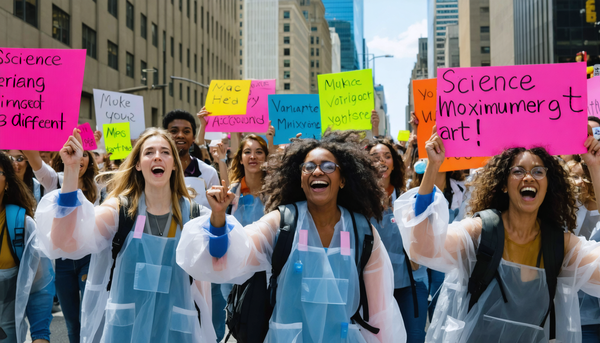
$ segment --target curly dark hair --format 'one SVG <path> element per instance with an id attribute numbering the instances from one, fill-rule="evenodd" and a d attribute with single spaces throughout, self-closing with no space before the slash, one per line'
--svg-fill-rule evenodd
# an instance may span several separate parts
<path id="1" fill-rule="evenodd" d="M 379 137 L 375 137 L 368 141 L 364 149 L 369 153 L 373 147 L 380 144 L 386 146 L 389 150 L 392 156 L 393 164 L 393 170 L 390 176 L 390 183 L 403 194 L 406 190 L 406 169 L 403 161 L 401 157 L 395 148 L 393 141 L 388 138 Z M 397 194 L 398 198 L 401 194 Z"/>
<path id="2" fill-rule="evenodd" d="M 327 150 L 333 154 L 337 160 L 340 167 L 341 174 L 345 179 L 345 187 L 338 192 L 337 204 L 353 212 L 362 214 L 368 218 L 374 218 L 378 221 L 382 220 L 383 206 L 386 197 L 384 191 L 378 184 L 378 171 L 373 165 L 369 155 L 365 150 L 360 148 L 360 133 L 356 131 L 336 131 L 332 132 L 326 132 L 321 140 L 309 139 L 292 139 L 292 142 L 285 151 L 272 154 L 269 159 L 265 181 L 262 192 L 269 197 L 265 206 L 265 213 L 275 210 L 280 204 L 288 204 L 307 200 L 301 185 L 301 165 L 310 151 L 319 148 Z"/>
<path id="3" fill-rule="evenodd" d="M 162 125 L 163 129 L 167 130 L 169 124 L 173 121 L 178 119 L 185 120 L 189 122 L 192 128 L 192 132 L 194 137 L 196 137 L 196 133 L 197 129 L 195 117 L 190 113 L 184 110 L 180 109 L 176 109 L 167 113 L 163 118 Z"/>
<path id="4" fill-rule="evenodd" d="M 82 176 L 84 188 L 83 187 L 82 191 L 87 200 L 94 204 L 98 196 L 98 190 L 96 184 L 95 179 L 98 174 L 99 170 L 94 157 L 94 154 L 89 151 L 84 151 L 84 154 L 87 154 L 89 158 L 88 166 L 85 172 Z M 53 158 L 52 163 L 52 167 L 57 173 L 64 172 L 64 164 L 60 155 L 61 154 L 56 154 Z"/>
<path id="5" fill-rule="evenodd" d="M 495 209 L 501 211 L 508 209 L 509 203 L 509 195 L 502 190 L 506 187 L 510 173 L 510 168 L 515 158 L 523 152 L 529 152 L 539 157 L 548 169 L 547 173 L 548 187 L 546 195 L 538 211 L 538 217 L 544 222 L 560 229 L 566 228 L 572 232 L 576 227 L 576 207 L 575 187 L 570 181 L 568 172 L 544 148 L 540 147 L 529 149 L 519 147 L 505 150 L 504 152 L 491 158 L 483 170 L 473 181 L 469 186 L 475 186 L 470 201 L 471 214 L 487 209 Z"/>
<path id="6" fill-rule="evenodd" d="M 4 193 L 4 197 L 0 199 L 0 204 L 5 205 L 10 204 L 14 204 L 25 209 L 27 215 L 33 218 L 34 216 L 34 210 L 36 206 L 36 202 L 31 191 L 30 191 L 25 183 L 18 178 L 15 172 L 12 161 L 9 156 L 9 155 L 0 150 L 0 167 L 3 171 L 5 175 L 6 185 L 7 189 Z"/>

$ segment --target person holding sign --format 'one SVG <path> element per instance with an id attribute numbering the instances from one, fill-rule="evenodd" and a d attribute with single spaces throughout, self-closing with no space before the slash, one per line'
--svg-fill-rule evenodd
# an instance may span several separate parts
<path id="1" fill-rule="evenodd" d="M 26 184 L 29 189 L 34 197 L 38 204 L 44 194 L 45 190 L 44 188 L 34 176 L 33 170 L 29 163 L 27 158 L 21 150 L 8 150 L 7 153 L 12 161 L 17 177 Z"/>
<path id="2" fill-rule="evenodd" d="M 226 216 L 226 209 L 236 196 L 225 187 L 214 186 L 206 193 L 214 212 L 186 225 L 177 252 L 177 263 L 195 278 L 222 283 L 230 282 L 242 284 L 256 272 L 271 271 L 275 265 L 284 266 L 278 276 L 270 278 L 271 287 L 276 287 L 275 307 L 272 316 L 263 319 L 270 322 L 264 343 L 287 343 L 297 340 L 304 342 L 325 343 L 406 342 L 406 336 L 401 314 L 393 295 L 393 270 L 387 253 L 376 230 L 370 225 L 367 218 L 382 219 L 382 203 L 385 197 L 377 181 L 377 172 L 367 153 L 352 142 L 347 142 L 349 137 L 359 137 L 356 131 L 331 132 L 319 141 L 313 139 L 293 140 L 286 150 L 270 159 L 264 192 L 270 196 L 265 206 L 268 213 L 258 221 L 243 227 L 234 216 Z M 289 255 L 282 255 L 280 249 L 289 246 Z"/>
<path id="3" fill-rule="evenodd" d="M 394 271 L 394 296 L 402 313 L 404 324 L 407 329 L 407 343 L 425 342 L 425 328 L 427 317 L 428 291 L 424 281 L 426 277 L 426 269 L 410 262 L 403 247 L 402 238 L 393 218 L 393 202 L 406 191 L 405 169 L 402 159 L 394 148 L 393 142 L 386 138 L 372 138 L 364 149 L 369 152 L 374 164 L 379 170 L 380 184 L 384 189 L 388 198 L 383 215 L 383 220 L 379 221 L 372 217 L 370 223 L 376 228 L 389 255 Z"/>
<path id="4" fill-rule="evenodd" d="M 31 328 L 31 337 L 34 343 L 50 342 L 50 324 L 52 320 L 52 314 L 53 298 L 55 293 L 54 274 L 51 261 L 39 253 L 32 245 L 36 240 L 36 222 L 32 219 L 36 204 L 34 199 L 26 185 L 18 177 L 13 167 L 13 163 L 7 154 L 0 151 L 0 229 L 2 233 L 0 237 L 1 248 L 0 253 L 0 341 L 21 343 L 25 341 L 27 332 L 26 316 Z"/>
<path id="5" fill-rule="evenodd" d="M 395 202 L 395 215 L 403 237 L 406 250 L 414 261 L 446 273 L 446 278 L 440 294 L 440 299 L 427 334 L 427 342 L 547 342 L 553 339 L 562 342 L 578 342 L 581 329 L 569 323 L 579 323 L 577 291 L 581 289 L 594 296 L 600 296 L 600 243 L 590 242 L 571 233 L 576 226 L 576 200 L 568 174 L 559 163 L 542 148 L 511 148 L 492 158 L 474 181 L 474 191 L 469 204 L 474 217 L 448 225 L 448 211 L 442 192 L 434 187 L 435 176 L 445 157 L 445 147 L 434 126 L 432 137 L 425 143 L 429 161 L 421 186 L 404 194 Z M 587 152 L 583 156 L 594 182 L 600 181 L 600 142 L 588 136 L 583 145 Z"/>
<path id="6" fill-rule="evenodd" d="M 181 235 L 181 229 L 191 216 L 209 212 L 204 207 L 192 206 L 186 189 L 176 145 L 165 130 L 150 128 L 141 135 L 130 154 L 111 180 L 112 190 L 107 199 L 102 205 L 95 207 L 86 198 L 78 187 L 78 171 L 83 152 L 79 135 L 76 129 L 59 153 L 65 165 L 64 183 L 61 190 L 50 193 L 42 201 L 37 210 L 40 248 L 50 258 L 69 258 L 76 259 L 91 253 L 92 257 L 83 303 L 82 320 L 82 341 L 91 341 L 100 329 L 103 343 L 126 342 L 215 342 L 208 305 L 196 287 L 190 287 L 189 276 L 175 264 L 175 249 Z M 199 285 L 204 295 L 210 297 L 210 286 L 205 283 Z M 202 330 L 200 326 L 194 300 L 201 310 Z"/>

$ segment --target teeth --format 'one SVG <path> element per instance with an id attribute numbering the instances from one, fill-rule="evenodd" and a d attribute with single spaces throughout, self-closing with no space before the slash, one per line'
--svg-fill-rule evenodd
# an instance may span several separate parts
<path id="1" fill-rule="evenodd" d="M 161 170 L 159 171 L 164 171 L 164 168 L 160 167 L 156 167 L 152 169 L 152 171 Z"/>
<path id="2" fill-rule="evenodd" d="M 535 188 L 531 187 L 525 187 L 521 189 L 521 192 L 527 191 L 531 191 L 535 193 L 537 193 L 537 190 Z"/>
<path id="3" fill-rule="evenodd" d="M 324 181 L 314 181 L 310 184 L 312 185 L 316 185 L 320 184 L 324 185 L 328 185 L 328 183 Z"/>

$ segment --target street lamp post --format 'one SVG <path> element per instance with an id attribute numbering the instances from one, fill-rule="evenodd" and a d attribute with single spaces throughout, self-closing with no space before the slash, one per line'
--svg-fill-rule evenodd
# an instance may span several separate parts
<path id="1" fill-rule="evenodd" d="M 392 58 L 395 56 L 391 55 L 386 55 L 374 56 L 375 55 L 373 54 L 366 54 L 369 55 L 373 55 L 373 56 L 371 59 L 368 59 L 368 62 L 373 61 L 373 82 L 375 85 L 375 59 L 380 58 Z"/>

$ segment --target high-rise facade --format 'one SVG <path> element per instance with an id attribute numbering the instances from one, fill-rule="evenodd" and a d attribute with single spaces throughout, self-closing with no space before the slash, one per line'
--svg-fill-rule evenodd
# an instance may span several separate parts
<path id="1" fill-rule="evenodd" d="M 318 74 L 327 74 L 332 72 L 332 45 L 330 32 L 328 24 L 325 18 L 325 9 L 321 0 L 313 0 L 311 1 L 301 1 L 301 10 L 310 27 L 310 42 L 309 46 L 310 52 L 309 56 L 310 62 L 310 93 L 318 94 Z"/>
<path id="2" fill-rule="evenodd" d="M 364 9 L 363 0 L 322 0 L 325 7 L 325 17 L 329 24 L 329 27 L 334 27 L 339 37 L 341 45 L 341 72 L 362 69 L 367 59 L 365 52 L 363 17 Z M 301 0 L 304 2 L 309 2 L 312 0 Z"/>
<path id="3" fill-rule="evenodd" d="M 165 0 L 143 1 L 107 0 L 102 1 L 36 0 L 6 0 L 0 2 L 0 47 L 75 49 L 87 49 L 87 54 L 79 117 L 79 122 L 89 122 L 93 128 L 96 124 L 96 115 L 93 104 L 92 89 L 121 90 L 144 96 L 145 121 L 147 126 L 159 126 L 165 113 L 177 107 L 195 114 L 202 106 L 207 89 L 197 83 L 208 85 L 212 79 L 228 79 L 237 78 L 235 62 L 237 31 L 237 11 L 233 1 L 195 0 Z M 172 76 L 188 79 L 198 83 L 170 78 Z"/>
<path id="4" fill-rule="evenodd" d="M 414 103 L 412 81 L 414 80 L 425 79 L 429 77 L 428 72 L 428 38 L 419 38 L 418 43 L 418 51 L 415 64 L 411 73 L 411 77 L 408 86 L 408 103 L 406 107 L 405 116 L 406 128 L 411 128 L 409 123 L 410 119 L 410 114 L 414 109 Z"/>
<path id="5" fill-rule="evenodd" d="M 332 48 L 331 47 L 332 53 L 332 60 L 331 73 L 337 73 L 341 72 L 341 45 L 339 35 L 335 32 L 335 28 L 330 28 L 330 33 Z"/>
<path id="6" fill-rule="evenodd" d="M 437 76 L 437 67 L 445 67 L 445 44 L 447 32 L 447 25 L 458 24 L 458 0 L 428 0 L 428 67 L 429 77 L 433 78 Z"/>
<path id="7" fill-rule="evenodd" d="M 490 66 L 491 62 L 490 47 L 491 47 L 490 36 L 490 21 L 489 0 L 459 0 L 459 22 L 458 26 L 459 30 L 460 62 L 460 67 Z"/>

